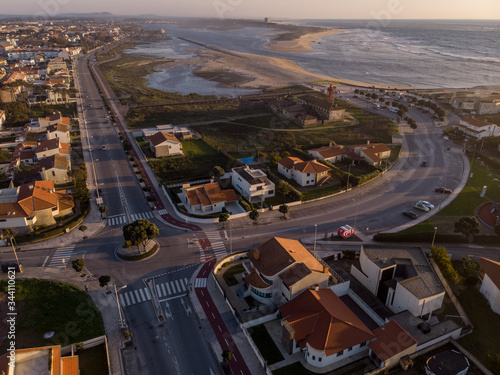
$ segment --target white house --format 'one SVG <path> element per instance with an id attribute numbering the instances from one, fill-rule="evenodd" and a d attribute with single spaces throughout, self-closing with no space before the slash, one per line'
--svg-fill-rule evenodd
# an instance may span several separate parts
<path id="1" fill-rule="evenodd" d="M 500 314 L 500 262 L 495 261 L 485 258 L 480 258 L 479 262 L 480 268 L 480 276 L 482 280 L 480 291 L 488 301 L 492 309 L 495 313 Z"/>
<path id="2" fill-rule="evenodd" d="M 480 140 L 485 137 L 494 136 L 500 136 L 500 127 L 496 125 L 485 120 L 476 119 L 475 117 L 469 117 L 460 120 L 458 127 L 459 130 L 468 135 L 475 138 Z"/>
<path id="3" fill-rule="evenodd" d="M 66 157 L 61 155 L 53 155 L 39 161 L 40 173 L 42 180 L 52 180 L 57 184 L 61 184 L 69 182 L 70 180 L 68 173 L 70 170 L 70 163 Z"/>
<path id="4" fill-rule="evenodd" d="M 64 124 L 59 123 L 61 124 L 56 124 L 48 126 L 47 128 L 46 135 L 48 140 L 54 139 L 56 138 L 60 140 L 60 142 L 70 144 L 71 142 L 69 130 L 69 126 Z"/>
<path id="5" fill-rule="evenodd" d="M 233 202 L 238 200 L 236 193 L 233 189 L 228 189 L 222 190 L 217 182 L 207 183 L 207 184 L 185 187 L 183 187 L 179 196 L 182 202 L 188 210 L 193 213 L 212 213 L 221 212 L 227 203 Z"/>
<path id="6" fill-rule="evenodd" d="M 348 158 L 352 158 L 353 153 L 351 149 L 347 147 L 340 145 L 332 145 L 328 146 L 314 149 L 308 150 L 308 154 L 313 157 L 319 159 L 325 160 L 330 162 L 335 163 L 344 159 Z"/>
<path id="7" fill-rule="evenodd" d="M 64 125 L 70 126 L 70 119 L 62 116 L 60 113 L 58 113 L 44 118 L 40 118 L 32 119 L 28 127 L 28 131 L 39 132 L 45 131 L 45 129 L 51 125 L 62 124 L 66 124 Z"/>
<path id="8" fill-rule="evenodd" d="M 13 228 L 18 232 L 25 232 L 31 230 L 30 227 L 35 224 L 40 225 L 50 225 L 56 223 L 55 218 L 62 217 L 71 213 L 74 206 L 73 197 L 64 191 L 55 191 L 54 186 L 54 181 L 37 181 L 31 183 L 23 184 L 16 188 L 10 189 L 2 189 L 0 196 L 0 228 Z"/>
<path id="9" fill-rule="evenodd" d="M 248 252 L 248 260 L 243 263 L 246 273 L 245 280 L 248 285 L 246 294 L 263 303 L 275 307 L 292 299 L 305 289 L 315 286 L 326 288 L 332 286 L 338 285 L 336 279 L 334 279 L 327 265 L 321 262 L 308 251 L 299 241 L 275 237 Z"/>
<path id="10" fill-rule="evenodd" d="M 182 144 L 173 134 L 161 131 L 149 136 L 150 148 L 154 152 L 156 157 L 176 155 L 182 155 Z"/>
<path id="11" fill-rule="evenodd" d="M 282 341 L 289 354 L 294 354 L 303 350 L 307 362 L 312 366 L 320 368 L 327 366 L 331 368 L 340 367 L 368 355 L 368 344 L 376 337 L 373 333 L 339 297 L 331 289 L 307 289 L 292 300 L 279 307 L 280 314 L 282 318 Z"/>
<path id="12" fill-rule="evenodd" d="M 232 170 L 232 185 L 241 195 L 251 203 L 260 202 L 267 198 L 273 197 L 275 194 L 275 184 L 268 179 L 265 173 L 258 169 L 253 169 L 247 166 L 234 168 Z"/>
<path id="13" fill-rule="evenodd" d="M 302 161 L 301 159 L 294 157 L 285 157 L 278 162 L 278 172 L 290 179 L 294 179 L 300 186 L 312 186 L 325 181 L 328 177 L 328 172 L 330 168 L 320 163 L 315 160 L 311 161 Z"/>
<path id="14" fill-rule="evenodd" d="M 363 246 L 359 258 L 361 270 L 354 265 L 351 266 L 351 274 L 384 303 L 395 314 L 407 310 L 413 315 L 417 317 L 427 316 L 441 307 L 445 296 L 445 292 L 421 248 L 416 247 L 400 248 L 387 248 Z"/>

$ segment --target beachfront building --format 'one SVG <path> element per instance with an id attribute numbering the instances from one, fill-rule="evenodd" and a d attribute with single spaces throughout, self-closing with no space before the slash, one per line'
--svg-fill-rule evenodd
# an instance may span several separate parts
<path id="1" fill-rule="evenodd" d="M 316 258 L 297 240 L 274 237 L 252 250 L 248 252 L 248 260 L 243 262 L 246 273 L 245 280 L 249 287 L 244 294 L 274 308 L 294 298 L 304 290 L 317 286 L 323 288 L 333 287 L 340 293 L 347 293 L 345 283 L 338 283 L 333 277 L 327 265 Z"/>
<path id="2" fill-rule="evenodd" d="M 232 185 L 243 197 L 251 203 L 262 202 L 264 199 L 274 197 L 275 193 L 275 184 L 268 179 L 265 173 L 258 169 L 253 169 L 247 166 L 232 168 Z"/>
<path id="3" fill-rule="evenodd" d="M 486 137 L 494 136 L 495 137 L 500 136 L 500 127 L 497 125 L 489 122 L 485 120 L 477 119 L 474 116 L 461 119 L 458 125 L 458 129 L 465 134 L 480 140 Z"/>
<path id="4" fill-rule="evenodd" d="M 396 248 L 388 248 L 363 246 L 359 258 L 360 270 L 355 265 L 351 265 L 351 274 L 357 279 L 372 293 L 376 296 L 395 314 L 407 310 L 414 316 L 419 317 L 428 316 L 441 307 L 445 296 L 445 292 L 421 248 L 416 247 Z"/>
<path id="5" fill-rule="evenodd" d="M 280 173 L 289 179 L 293 179 L 301 186 L 309 186 L 320 185 L 328 179 L 329 175 L 328 173 L 331 169 L 325 165 L 320 163 L 315 160 L 309 161 L 304 161 L 296 157 L 285 157 L 278 162 L 278 172 Z"/>
<path id="6" fill-rule="evenodd" d="M 369 343 L 376 338 L 374 334 L 338 296 L 330 289 L 307 289 L 290 301 L 279 307 L 282 329 L 282 342 L 289 354 L 304 352 L 305 359 L 310 365 L 320 368 L 327 366 L 334 367 L 340 367 L 367 356 L 369 351 Z"/>
<path id="7" fill-rule="evenodd" d="M 485 258 L 480 258 L 479 262 L 480 268 L 480 277 L 482 281 L 480 291 L 488 301 L 492 309 L 495 313 L 500 314 L 500 262 L 495 261 Z"/>
<path id="8" fill-rule="evenodd" d="M 475 112 L 479 115 L 488 114 L 493 114 L 500 113 L 500 97 L 497 93 L 497 95 L 483 96 L 479 96 L 475 95 L 471 96 L 456 96 L 452 98 L 450 104 L 455 108 L 460 109 L 471 112 Z"/>
<path id="9" fill-rule="evenodd" d="M 203 185 L 187 186 L 183 187 L 179 196 L 179 197 L 189 212 L 197 214 L 204 214 L 221 212 L 223 208 L 225 208 L 228 203 L 236 202 L 238 199 L 237 195 L 234 189 L 228 189 L 222 190 L 217 182 L 212 182 Z"/>
<path id="10" fill-rule="evenodd" d="M 150 148 L 154 153 L 156 157 L 168 156 L 175 155 L 182 155 L 182 144 L 173 134 L 161 131 L 159 131 L 149 137 Z"/>
<path id="11" fill-rule="evenodd" d="M 302 104 L 306 106 L 311 110 L 314 111 L 315 116 L 323 122 L 343 122 L 345 115 L 345 109 L 339 109 L 335 108 L 334 103 L 328 101 L 326 97 L 323 99 L 313 95 L 307 94 L 305 95 L 297 96 L 297 101 Z"/>

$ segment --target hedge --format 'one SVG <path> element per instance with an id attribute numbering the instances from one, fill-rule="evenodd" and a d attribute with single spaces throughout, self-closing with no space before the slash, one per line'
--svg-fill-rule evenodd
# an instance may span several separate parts
<path id="1" fill-rule="evenodd" d="M 374 235 L 373 240 L 381 242 L 427 242 L 431 243 L 433 238 L 434 232 L 416 233 L 400 233 L 378 233 Z M 437 234 L 435 238 L 435 242 L 440 243 L 464 243 L 464 237 L 460 235 L 447 234 Z"/>
<path id="2" fill-rule="evenodd" d="M 144 253 L 137 255 L 124 255 L 117 252 L 118 257 L 124 260 L 130 261 L 134 261 L 144 259 L 149 257 L 155 254 L 158 249 L 158 244 L 155 244 L 151 250 L 145 253 Z"/>

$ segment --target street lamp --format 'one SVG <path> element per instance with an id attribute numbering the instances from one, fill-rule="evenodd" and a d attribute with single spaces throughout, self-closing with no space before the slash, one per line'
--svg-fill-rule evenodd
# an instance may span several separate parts
<path id="1" fill-rule="evenodd" d="M 438 228 L 436 227 L 434 227 L 434 233 L 431 246 L 432 248 L 434 245 L 434 243 L 437 231 Z"/>
<path id="2" fill-rule="evenodd" d="M 127 285 L 122 286 L 117 289 L 115 283 L 114 287 L 117 304 L 118 308 L 119 316 L 119 324 L 121 329 L 123 326 L 123 319 L 122 317 L 120 304 L 117 292 L 127 287 Z"/>
<path id="3" fill-rule="evenodd" d="M 316 256 L 316 245 L 317 229 L 317 224 L 314 224 L 315 230 L 314 240 L 314 244 L 313 251 Z"/>
<path id="4" fill-rule="evenodd" d="M 356 212 L 355 217 L 354 228 L 356 228 L 357 218 L 358 215 L 359 201 L 357 203 L 356 200 L 355 199 L 351 199 L 358 204 L 356 204 Z"/>
<path id="5" fill-rule="evenodd" d="M 350 170 L 351 170 L 352 161 L 350 161 L 349 165 L 348 174 L 347 181 L 346 192 L 348 191 L 349 185 Z"/>

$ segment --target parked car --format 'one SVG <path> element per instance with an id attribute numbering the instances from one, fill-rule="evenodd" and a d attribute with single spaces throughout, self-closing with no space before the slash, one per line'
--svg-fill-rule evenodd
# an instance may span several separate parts
<path id="1" fill-rule="evenodd" d="M 102 145 L 101 149 L 104 151 L 108 149 L 107 148 L 106 145 Z"/>
<path id="2" fill-rule="evenodd" d="M 451 190 L 444 187 L 437 187 L 439 188 L 435 188 L 435 192 L 439 193 L 450 194 L 453 192 Z"/>
<path id="3" fill-rule="evenodd" d="M 423 205 L 429 208 L 429 209 L 433 209 L 434 207 L 434 205 L 429 202 L 424 200 L 420 200 L 419 202 Z"/>
<path id="4" fill-rule="evenodd" d="M 405 217 L 406 216 L 413 220 L 419 217 L 418 216 L 416 213 L 415 213 L 411 211 L 405 211 L 402 213 Z"/>
<path id="5" fill-rule="evenodd" d="M 101 188 L 97 188 L 99 189 L 96 189 L 95 193 L 96 197 L 102 197 L 103 192 Z"/>
<path id="6" fill-rule="evenodd" d="M 430 208 L 426 206 L 421 202 L 423 201 L 418 201 L 415 205 L 414 207 L 417 209 L 421 210 L 422 211 L 427 212 L 431 209 Z"/>

